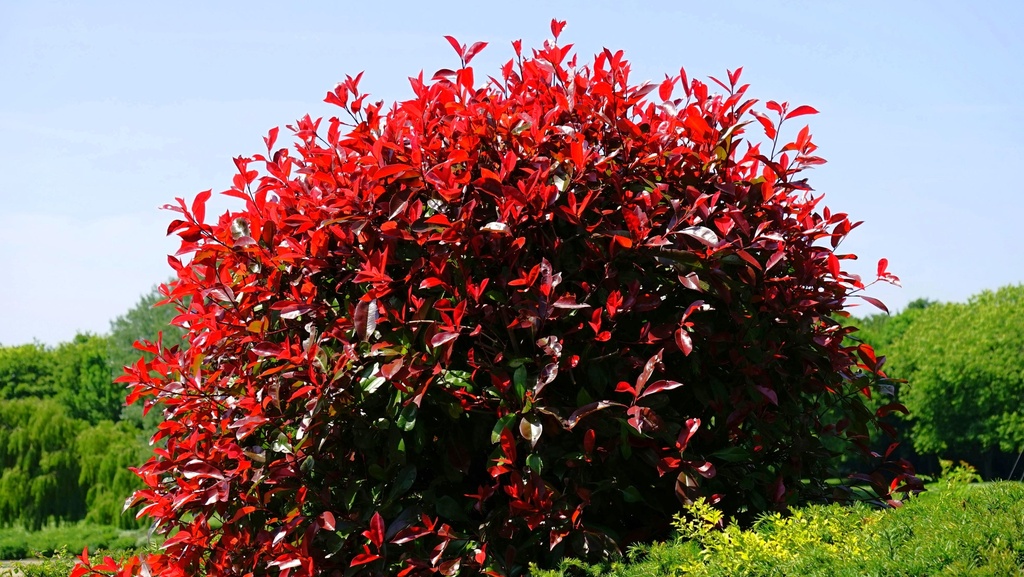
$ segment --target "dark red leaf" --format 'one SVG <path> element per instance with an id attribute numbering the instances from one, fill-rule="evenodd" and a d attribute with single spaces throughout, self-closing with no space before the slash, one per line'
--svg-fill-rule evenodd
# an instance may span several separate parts
<path id="1" fill-rule="evenodd" d="M 692 352 L 693 346 L 692 339 L 688 331 L 682 328 L 680 328 L 675 331 L 675 342 L 678 348 L 687 356 Z"/>
<path id="2" fill-rule="evenodd" d="M 873 297 L 862 295 L 855 295 L 885 312 L 886 314 L 890 314 L 889 311 L 883 302 Z"/>
<path id="3" fill-rule="evenodd" d="M 570 415 L 566 422 L 567 426 L 570 430 L 576 426 L 581 419 L 593 413 L 613 406 L 620 407 L 626 407 L 623 404 L 609 401 L 596 401 L 583 406 L 578 409 Z"/>
<path id="4" fill-rule="evenodd" d="M 699 429 L 701 425 L 701 420 L 698 418 L 691 418 L 686 420 L 685 424 L 680 432 L 676 442 L 676 448 L 681 452 L 685 451 L 690 441 Z"/>
<path id="5" fill-rule="evenodd" d="M 430 342 L 432 347 L 439 347 L 445 344 L 458 338 L 459 334 L 458 332 L 443 332 L 437 334 L 432 337 Z"/>
<path id="6" fill-rule="evenodd" d="M 672 390 L 683 386 L 683 383 L 669 380 L 658 380 L 650 385 L 640 396 L 640 398 L 666 391 Z"/>
<path id="7" fill-rule="evenodd" d="M 379 314 L 376 298 L 369 300 L 360 300 L 356 306 L 353 321 L 357 335 L 362 341 L 366 341 L 373 333 L 376 329 Z"/>

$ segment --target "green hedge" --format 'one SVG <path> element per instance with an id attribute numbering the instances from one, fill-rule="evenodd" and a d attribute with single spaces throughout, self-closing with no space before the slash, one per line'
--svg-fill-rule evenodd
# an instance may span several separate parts
<path id="1" fill-rule="evenodd" d="M 97 525 L 81 522 L 76 524 L 54 525 L 47 526 L 39 531 L 28 531 L 20 527 L 0 528 L 0 560 L 16 560 L 40 556 L 49 557 L 63 549 L 76 553 L 88 546 L 90 550 L 103 549 L 133 549 L 147 543 L 146 531 L 136 530 L 125 530 L 110 526 Z"/>
<path id="2" fill-rule="evenodd" d="M 611 576 L 617 577 L 686 576 L 777 576 L 826 577 L 968 575 L 1018 575 L 1024 568 L 1024 484 L 1009 482 L 978 484 L 945 481 L 896 510 L 875 510 L 862 505 L 847 508 L 837 505 L 804 507 L 788 517 L 768 514 L 747 531 L 731 525 L 723 531 L 713 527 L 721 516 L 702 502 L 690 507 L 677 523 L 679 541 L 632 548 L 627 561 L 605 566 L 590 566 L 574 561 L 564 562 L 559 571 L 534 571 L 538 577 Z"/>

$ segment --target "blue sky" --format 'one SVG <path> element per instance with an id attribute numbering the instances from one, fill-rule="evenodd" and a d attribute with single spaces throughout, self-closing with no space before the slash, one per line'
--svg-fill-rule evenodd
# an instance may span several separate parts
<path id="1" fill-rule="evenodd" d="M 982 290 L 1024 282 L 1024 185 L 1013 175 L 1024 166 L 1022 88 L 1024 77 L 1024 2 L 686 2 L 403 2 L 350 4 L 342 2 L 0 2 L 0 246 L 0 344 L 59 343 L 79 332 L 102 333 L 148 289 L 171 274 L 165 258 L 178 244 L 163 235 L 172 214 L 157 209 L 175 197 L 228 188 L 234 169 L 231 157 L 259 152 L 265 132 L 304 115 L 333 115 L 321 99 L 345 75 L 366 71 L 361 87 L 386 103 L 409 96 L 406 77 L 458 64 L 443 35 L 491 44 L 473 63 L 479 80 L 512 56 L 512 39 L 534 47 L 547 37 L 552 16 L 569 21 L 561 41 L 574 43 L 583 61 L 604 46 L 624 50 L 633 64 L 633 81 L 658 80 L 684 66 L 692 76 L 718 75 L 741 65 L 752 96 L 815 106 L 822 114 L 807 118 L 826 164 L 811 174 L 811 183 L 832 209 L 866 222 L 841 247 L 862 257 L 852 269 L 868 277 L 878 259 L 886 256 L 905 288 L 880 287 L 870 292 L 897 310 L 913 299 L 962 300 Z M 232 206 L 224 199 L 210 209 Z"/>

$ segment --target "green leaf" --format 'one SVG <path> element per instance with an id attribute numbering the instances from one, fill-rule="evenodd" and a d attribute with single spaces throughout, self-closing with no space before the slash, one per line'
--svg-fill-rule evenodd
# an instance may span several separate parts
<path id="1" fill-rule="evenodd" d="M 397 420 L 397 424 L 403 431 L 410 431 L 415 427 L 418 410 L 418 406 L 414 403 L 410 402 L 403 408 Z"/>
<path id="2" fill-rule="evenodd" d="M 526 458 L 526 465 L 533 471 L 538 474 L 541 474 L 543 470 L 543 461 L 541 457 L 536 453 L 530 453 Z"/>
<path id="3" fill-rule="evenodd" d="M 492 429 L 491 436 L 491 444 L 497 444 L 500 440 L 501 433 L 512 425 L 516 416 L 513 412 L 501 418 L 497 421 Z"/>

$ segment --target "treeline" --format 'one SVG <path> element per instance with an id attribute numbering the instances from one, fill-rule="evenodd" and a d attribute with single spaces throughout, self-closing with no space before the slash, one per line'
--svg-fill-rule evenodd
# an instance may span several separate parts
<path id="1" fill-rule="evenodd" d="M 131 346 L 138 339 L 154 339 L 161 330 L 167 338 L 180 338 L 180 331 L 167 325 L 175 313 L 172 307 L 153 307 L 161 298 L 155 288 L 130 311 L 113 321 L 108 335 L 78 335 L 71 341 L 51 348 L 37 344 L 0 347 L 0 526 L 20 525 L 35 530 L 49 523 L 85 520 L 99 524 L 135 529 L 139 524 L 132 514 L 121 514 L 125 500 L 140 484 L 129 468 L 144 461 L 151 449 L 147 444 L 159 416 L 154 414 L 143 418 L 141 407 L 124 407 L 125 386 L 113 382 L 121 367 L 135 361 L 141 354 Z"/>
<path id="2" fill-rule="evenodd" d="M 976 294 L 965 303 L 941 303 L 925 300 L 914 301 L 898 314 L 890 316 L 882 314 L 846 321 L 861 328 L 851 336 L 868 343 L 887 359 L 884 370 L 891 378 L 906 381 L 895 386 L 895 398 L 909 409 L 909 415 L 894 414 L 891 418 L 903 438 L 902 454 L 926 472 L 935 472 L 939 458 L 968 461 L 978 467 L 986 478 L 1006 477 L 1014 470 L 1014 479 L 1024 473 L 1024 461 L 1016 462 L 1024 446 L 1024 284 Z"/>

